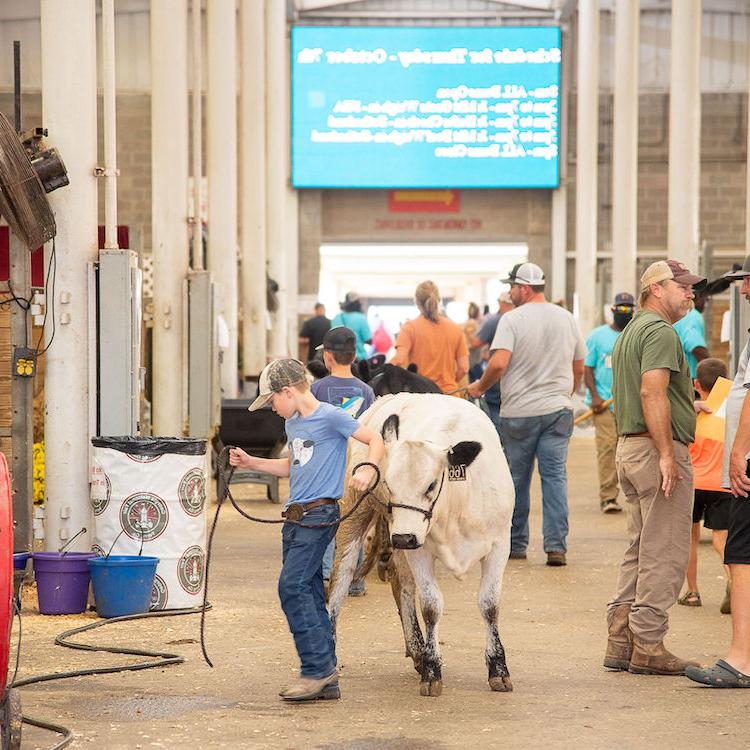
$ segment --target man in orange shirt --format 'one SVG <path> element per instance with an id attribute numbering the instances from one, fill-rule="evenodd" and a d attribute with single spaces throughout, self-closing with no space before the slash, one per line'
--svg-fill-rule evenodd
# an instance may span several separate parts
<path id="1" fill-rule="evenodd" d="M 705 527 L 712 530 L 712 541 L 714 548 L 723 562 L 725 545 L 728 533 L 731 493 L 722 486 L 722 467 L 724 443 L 696 435 L 695 442 L 688 446 L 694 473 L 694 496 L 692 532 L 690 554 L 686 577 L 687 590 L 677 603 L 686 606 L 698 606 L 702 604 L 697 581 L 697 551 L 700 538 L 700 523 L 702 519 Z M 698 362 L 694 384 L 701 400 L 705 400 L 719 377 L 727 377 L 727 366 L 721 359 L 707 358 Z M 720 612 L 726 614 L 731 613 L 730 584 L 728 580 Z M 726 575 L 729 580 L 729 569 L 725 566 Z"/>
<path id="2" fill-rule="evenodd" d="M 468 371 L 468 351 L 466 341 L 461 327 L 439 312 L 440 298 L 438 289 L 432 281 L 424 281 L 415 290 L 415 302 L 420 312 L 416 319 L 407 321 L 402 327 L 395 344 L 396 354 L 390 363 L 406 368 L 411 363 L 416 365 L 418 373 L 434 381 L 444 393 L 450 393 L 458 389 L 458 382 Z"/>

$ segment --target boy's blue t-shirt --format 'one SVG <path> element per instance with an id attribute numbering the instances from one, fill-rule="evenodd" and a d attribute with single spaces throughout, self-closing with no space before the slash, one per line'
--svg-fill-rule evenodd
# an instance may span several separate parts
<path id="1" fill-rule="evenodd" d="M 615 343 L 621 332 L 615 330 L 609 325 L 603 325 L 593 329 L 586 342 L 588 352 L 583 365 L 594 368 L 594 377 L 597 391 L 603 401 L 612 397 L 612 353 Z M 592 400 L 590 390 L 586 389 L 586 403 L 591 406 Z M 611 411 L 614 405 L 609 405 Z"/>
<path id="2" fill-rule="evenodd" d="M 359 423 L 343 410 L 326 403 L 320 403 L 314 413 L 303 418 L 296 414 L 285 421 L 290 459 L 290 497 L 286 507 L 293 503 L 305 503 L 324 498 L 340 498 L 343 490 L 348 438 L 358 429 Z"/>
<path id="3" fill-rule="evenodd" d="M 367 384 L 355 377 L 346 378 L 329 375 L 311 384 L 311 391 L 317 399 L 342 409 L 356 419 L 374 402 L 375 397 L 373 389 Z"/>
<path id="4" fill-rule="evenodd" d="M 686 355 L 691 377 L 695 379 L 698 362 L 693 354 L 693 350 L 698 347 L 706 347 L 704 319 L 702 315 L 697 309 L 693 308 L 681 319 L 674 324 L 674 328 L 679 337 Z"/>

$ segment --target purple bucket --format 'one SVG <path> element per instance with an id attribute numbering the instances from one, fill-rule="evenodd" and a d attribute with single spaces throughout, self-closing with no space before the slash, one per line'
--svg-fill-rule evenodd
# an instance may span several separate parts
<path id="1" fill-rule="evenodd" d="M 36 552 L 32 555 L 37 585 L 39 610 L 41 614 L 76 614 L 84 611 L 87 604 L 90 579 L 88 560 L 96 555 L 92 553 L 81 553 L 71 552 L 62 554 L 57 552 Z"/>

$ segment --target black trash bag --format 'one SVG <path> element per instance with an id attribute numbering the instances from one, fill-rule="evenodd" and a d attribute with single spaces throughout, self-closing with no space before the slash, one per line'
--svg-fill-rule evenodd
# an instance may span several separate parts
<path id="1" fill-rule="evenodd" d="M 110 448 L 131 455 L 149 457 L 156 457 L 167 454 L 198 456 L 205 455 L 207 441 L 203 439 L 175 437 L 121 436 L 103 437 L 98 436 L 91 439 L 93 447 Z"/>

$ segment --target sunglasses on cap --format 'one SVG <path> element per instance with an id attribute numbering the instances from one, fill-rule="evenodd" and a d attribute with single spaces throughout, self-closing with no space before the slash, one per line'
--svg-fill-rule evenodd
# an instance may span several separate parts
<path id="1" fill-rule="evenodd" d="M 625 313 L 629 313 L 633 311 L 633 305 L 613 305 L 611 309 L 614 312 Z"/>

